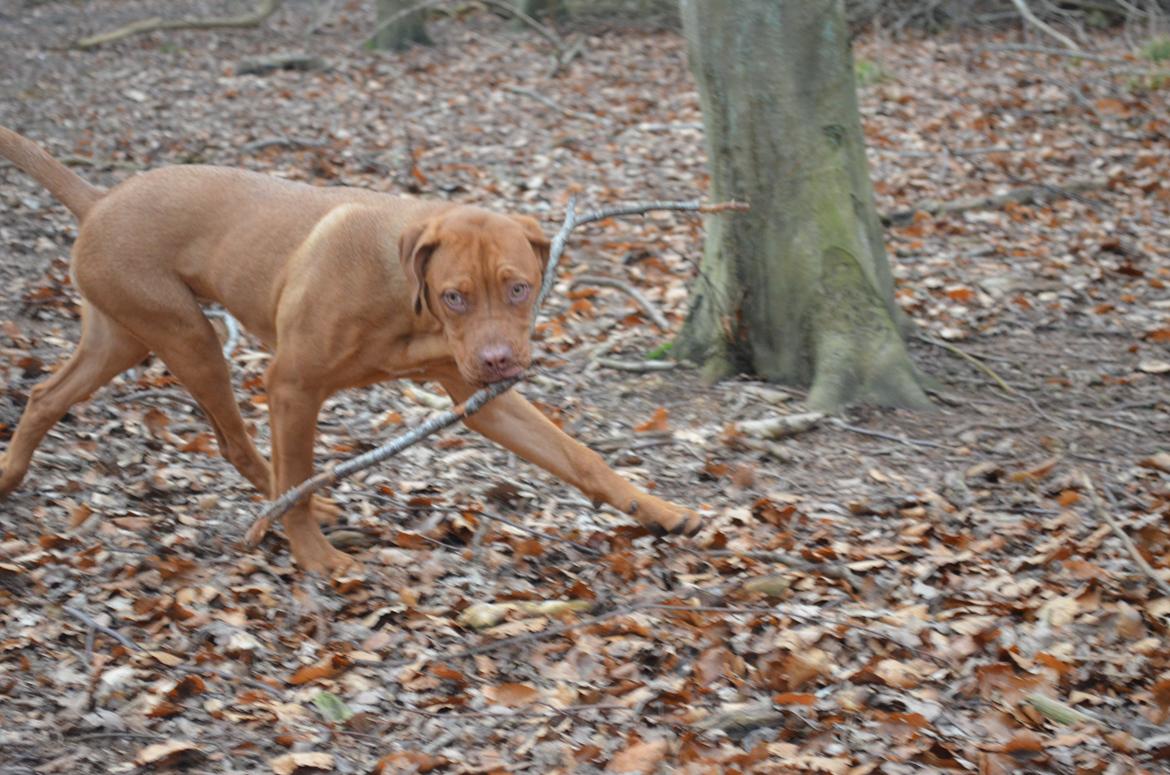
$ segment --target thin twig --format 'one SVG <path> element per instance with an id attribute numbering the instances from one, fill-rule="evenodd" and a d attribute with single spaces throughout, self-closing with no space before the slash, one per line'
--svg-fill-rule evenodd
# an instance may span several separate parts
<path id="1" fill-rule="evenodd" d="M 929 200 L 918 203 L 909 208 L 880 214 L 883 225 L 902 225 L 911 223 L 918 211 L 937 216 L 957 214 L 973 210 L 998 209 L 1010 204 L 1032 204 L 1058 199 L 1069 198 L 1087 202 L 1085 198 L 1078 196 L 1081 192 L 1105 188 L 1108 182 L 1104 180 L 1073 180 L 1058 186 L 1050 184 L 1030 185 L 1012 189 L 1002 194 L 972 197 L 949 202 Z"/>
<path id="2" fill-rule="evenodd" d="M 998 373 L 976 356 L 970 354 L 956 346 L 920 333 L 917 338 L 921 341 L 943 349 L 967 361 L 981 370 L 994 380 L 1001 389 L 1009 394 L 1018 396 L 1019 392 L 1010 386 Z"/>
<path id="3" fill-rule="evenodd" d="M 1141 554 L 1133 541 L 1109 512 L 1097 491 L 1091 479 L 1084 471 L 1079 472 L 1082 486 L 1089 495 L 1096 515 L 1108 524 L 1142 572 L 1153 581 L 1163 594 L 1170 595 L 1170 583 L 1161 578 Z"/>
<path id="4" fill-rule="evenodd" d="M 837 418 L 832 418 L 828 421 L 833 425 L 847 431 L 855 433 L 909 445 L 943 449 L 952 449 L 947 445 L 927 440 L 915 439 L 886 433 L 851 425 Z"/>
<path id="5" fill-rule="evenodd" d="M 582 275 L 571 279 L 570 288 L 579 285 L 590 285 L 611 288 L 622 292 L 635 301 L 645 314 L 662 332 L 670 331 L 670 323 L 645 295 L 625 281 L 615 278 L 590 275 Z"/>
<path id="6" fill-rule="evenodd" d="M 603 124 L 609 124 L 608 120 L 601 116 L 567 109 L 550 98 L 535 91 L 514 85 L 507 85 L 503 88 L 507 91 L 533 99 L 562 114 L 573 118 L 577 118 Z"/>
<path id="7" fill-rule="evenodd" d="M 306 496 L 356 472 L 372 466 L 395 455 L 424 438 L 475 413 L 484 405 L 519 382 L 521 378 L 511 378 L 491 385 L 476 392 L 465 402 L 431 417 L 423 423 L 373 450 L 326 469 L 286 492 L 267 506 L 249 529 L 245 537 L 245 545 L 250 548 L 257 546 L 270 527 L 273 520 L 284 513 Z"/>
<path id="8" fill-rule="evenodd" d="M 1068 49 L 1075 52 L 1079 52 L 1079 48 L 1074 41 L 1039 18 L 1031 9 L 1024 0 L 1011 0 L 1025 21 L 1044 33 L 1063 44 Z"/>
<path id="9" fill-rule="evenodd" d="M 158 389 L 150 389 L 117 396 L 113 398 L 114 403 L 124 403 L 157 399 L 164 399 L 187 405 L 191 408 L 202 411 L 197 400 L 185 393 Z"/>
<path id="10" fill-rule="evenodd" d="M 111 627 L 102 624 L 85 612 L 70 605 L 62 605 L 62 610 L 85 624 L 92 631 L 99 631 L 107 635 L 115 640 L 130 651 L 144 651 L 143 648 Z"/>
<path id="11" fill-rule="evenodd" d="M 979 51 L 1033 53 L 1076 58 L 1086 60 L 1114 64 L 1134 64 L 1131 60 L 1086 52 L 1073 48 L 1072 50 L 1020 44 L 997 44 L 982 46 Z"/>
<path id="12" fill-rule="evenodd" d="M 74 45 L 80 49 L 89 49 L 126 38 L 138 34 L 163 30 L 206 29 L 241 28 L 257 27 L 275 13 L 282 4 L 284 0 L 262 0 L 256 9 L 250 13 L 231 17 L 196 18 L 173 20 L 154 17 L 139 20 L 119 28 L 90 36 L 77 41 Z"/>
<path id="13" fill-rule="evenodd" d="M 564 52 L 564 40 L 551 28 L 519 10 L 516 6 L 511 3 L 500 0 L 478 0 L 484 6 L 495 9 L 511 16 L 535 31 L 551 43 L 557 51 L 558 62 Z"/>
<path id="14" fill-rule="evenodd" d="M 594 362 L 602 366 L 616 370 L 639 373 L 666 371 L 672 370 L 678 367 L 679 363 L 675 361 L 630 361 L 604 357 L 596 357 Z"/>
<path id="15" fill-rule="evenodd" d="M 486 511 L 474 512 L 477 516 L 504 524 L 518 531 L 553 542 L 569 544 L 580 551 L 591 556 L 600 556 L 602 552 L 573 540 L 536 530 L 503 517 Z"/>
<path id="16" fill-rule="evenodd" d="M 320 141 L 291 137 L 272 137 L 251 141 L 240 148 L 241 152 L 248 154 L 253 154 L 270 147 L 285 147 L 293 149 L 317 149 L 330 147 L 327 141 Z"/>
<path id="17" fill-rule="evenodd" d="M 473 393 L 465 402 L 433 416 L 413 429 L 368 452 L 326 469 L 281 495 L 263 510 L 247 531 L 244 542 L 248 548 L 255 548 L 270 528 L 273 521 L 310 494 L 355 473 L 392 457 L 426 437 L 474 414 L 490 401 L 520 382 L 523 376 L 494 383 Z M 562 227 L 551 241 L 549 258 L 533 308 L 532 329 L 536 325 L 537 316 L 555 281 L 557 268 L 571 231 L 577 226 L 622 215 L 643 214 L 651 211 L 668 210 L 714 213 L 747 210 L 749 205 L 738 202 L 708 204 L 697 201 L 681 202 L 658 201 L 607 208 L 577 216 L 575 198 L 569 198 Z"/>

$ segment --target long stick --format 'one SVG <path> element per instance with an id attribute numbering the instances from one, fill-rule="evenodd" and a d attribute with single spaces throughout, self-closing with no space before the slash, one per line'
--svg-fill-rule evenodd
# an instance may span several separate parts
<path id="1" fill-rule="evenodd" d="M 464 403 L 433 416 L 415 428 L 396 437 L 375 449 L 324 470 L 284 493 L 265 508 L 248 529 L 244 543 L 249 549 L 257 546 L 276 518 L 281 516 L 305 497 L 344 478 L 396 455 L 426 437 L 474 414 L 491 400 L 509 389 L 523 378 L 517 377 L 492 384 L 475 392 Z M 576 216 L 575 198 L 570 198 L 563 223 L 551 242 L 549 260 L 542 279 L 541 287 L 534 305 L 533 326 L 543 303 L 555 282 L 556 271 L 571 231 L 577 226 L 619 216 L 667 210 L 711 213 L 748 210 L 748 205 L 737 202 L 706 204 L 697 201 L 685 202 L 658 201 L 614 207 L 586 213 L 580 217 Z"/>
<path id="2" fill-rule="evenodd" d="M 154 17 L 138 20 L 123 27 L 90 36 L 77 41 L 75 47 L 86 50 L 123 39 L 138 34 L 163 30 L 206 29 L 241 28 L 257 27 L 275 13 L 282 4 L 284 0 L 263 0 L 253 12 L 233 17 L 219 17 L 170 20 Z"/>
<path id="3" fill-rule="evenodd" d="M 1068 49 L 1079 52 L 1079 48 L 1073 40 L 1058 31 L 1035 15 L 1034 13 L 1024 0 L 1011 0 L 1025 21 L 1064 45 Z"/>
<path id="4" fill-rule="evenodd" d="M 1119 523 L 1111 514 L 1099 495 L 1091 479 L 1085 472 L 1081 471 L 1079 475 L 1082 487 L 1089 496 L 1092 507 L 1097 516 L 1108 524 L 1123 546 L 1133 559 L 1138 568 L 1154 583 L 1163 594 L 1170 595 L 1170 584 L 1160 577 L 1150 564 L 1145 559 L 1131 538 Z"/>

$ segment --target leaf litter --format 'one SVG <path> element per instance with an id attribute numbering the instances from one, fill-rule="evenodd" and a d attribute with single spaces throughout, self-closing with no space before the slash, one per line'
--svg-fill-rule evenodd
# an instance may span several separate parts
<path id="1" fill-rule="evenodd" d="M 690 370 L 623 372 L 603 363 L 669 356 L 664 337 L 633 300 L 609 287 L 570 288 L 573 276 L 608 276 L 640 291 L 678 329 L 701 250 L 702 223 L 674 213 L 589 227 L 576 237 L 537 338 L 542 354 L 526 393 L 564 429 L 598 447 L 627 477 L 703 509 L 708 525 L 696 541 L 660 541 L 464 430 L 448 433 L 332 490 L 344 514 L 331 539 L 364 560 L 365 575 L 326 583 L 297 574 L 279 540 L 246 555 L 236 545 L 260 501 L 225 461 L 192 401 L 158 361 L 148 361 L 78 407 L 47 437 L 26 483 L 0 510 L 0 770 L 81 773 L 185 768 L 231 772 L 755 771 L 762 772 L 1160 772 L 1170 756 L 1170 503 L 1167 401 L 1170 164 L 1166 79 L 1107 35 L 1092 42 L 1127 65 L 995 50 L 1002 37 L 960 31 L 922 39 L 862 35 L 854 51 L 880 74 L 859 92 L 879 210 L 914 214 L 886 231 L 900 304 L 919 326 L 914 357 L 938 382 L 935 413 L 860 410 L 761 439 L 736 429 L 790 427 L 802 394 L 742 379 L 705 387 Z M 551 228 L 571 193 L 590 204 L 696 196 L 707 186 L 698 101 L 677 33 L 599 30 L 561 78 L 549 78 L 546 43 L 482 13 L 433 23 L 437 47 L 388 56 L 356 46 L 373 19 L 367 2 L 339 2 L 316 35 L 303 34 L 319 11 L 291 2 L 261 30 L 145 36 L 82 55 L 63 43 L 155 12 L 149 3 L 32 4 L 4 20 L 0 122 L 31 135 L 105 185 L 152 165 L 199 162 L 237 165 L 297 179 L 451 198 L 535 214 Z M 75 226 L 34 183 L 9 169 L 0 174 L 3 223 L 0 438 L 10 435 L 28 390 L 68 354 L 79 330 L 66 256 Z M 437 387 L 387 385 L 335 395 L 321 414 L 318 463 L 358 453 L 434 410 Z M 242 411 L 266 445 L 265 352 L 245 337 L 231 358 Z M 324 70 L 236 75 L 241 60 L 296 48 L 324 58 Z M 932 216 L 931 202 L 956 202 L 1040 186 L 1050 195 Z M 573 113 L 557 112 L 506 87 L 534 89 Z M 230 4 L 190 2 L 184 13 L 223 13 Z M 524 534 L 488 514 L 546 533 Z M 1153 572 L 1143 572 L 1118 529 Z"/>

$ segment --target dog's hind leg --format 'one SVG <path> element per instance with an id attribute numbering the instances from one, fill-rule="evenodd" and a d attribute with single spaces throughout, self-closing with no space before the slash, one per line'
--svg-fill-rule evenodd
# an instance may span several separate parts
<path id="1" fill-rule="evenodd" d="M 123 298 L 119 300 L 119 319 L 146 342 L 198 403 L 212 426 L 222 456 L 267 497 L 272 497 L 272 474 L 268 462 L 257 449 L 241 416 L 233 390 L 228 365 L 223 356 L 217 335 L 189 290 L 177 283 L 172 287 L 160 280 L 149 297 Z"/>
<path id="2" fill-rule="evenodd" d="M 0 458 L 0 496 L 16 488 L 25 476 L 34 451 L 45 435 L 75 403 L 83 400 L 118 374 L 140 362 L 148 353 L 148 348 L 120 324 L 88 303 L 82 303 L 82 330 L 79 343 L 69 360 L 47 379 L 33 388 L 24 411 L 7 449 Z"/>

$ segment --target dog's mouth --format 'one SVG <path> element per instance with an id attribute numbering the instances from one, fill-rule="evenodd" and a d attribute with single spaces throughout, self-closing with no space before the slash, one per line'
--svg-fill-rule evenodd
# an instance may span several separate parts
<path id="1" fill-rule="evenodd" d="M 518 365 L 506 369 L 493 371 L 489 373 L 478 371 L 472 374 L 464 373 L 464 378 L 470 383 L 480 388 L 488 387 L 493 384 L 522 376 L 524 373 L 525 369 Z"/>

